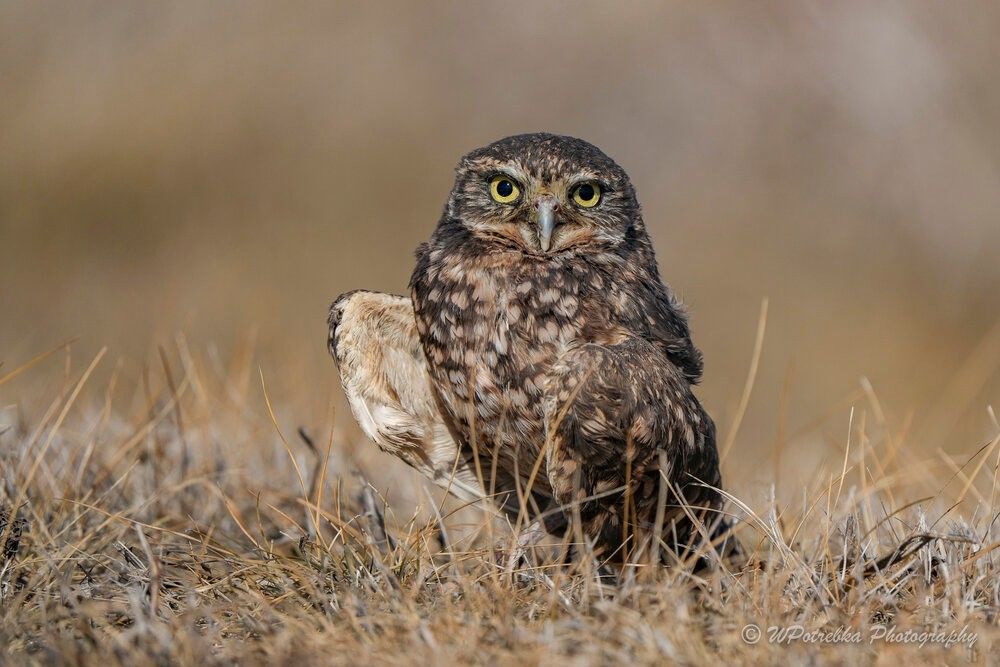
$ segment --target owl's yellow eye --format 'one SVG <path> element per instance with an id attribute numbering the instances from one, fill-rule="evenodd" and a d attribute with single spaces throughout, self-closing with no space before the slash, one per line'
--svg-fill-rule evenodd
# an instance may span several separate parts
<path id="1" fill-rule="evenodd" d="M 520 195 L 520 191 L 514 180 L 506 176 L 498 175 L 491 180 L 490 185 L 490 194 L 495 201 L 506 204 L 514 202 Z"/>
<path id="2" fill-rule="evenodd" d="M 594 183 L 584 183 L 576 187 L 573 193 L 573 199 L 576 204 L 585 208 L 595 207 L 600 200 L 601 193 L 600 187 Z"/>

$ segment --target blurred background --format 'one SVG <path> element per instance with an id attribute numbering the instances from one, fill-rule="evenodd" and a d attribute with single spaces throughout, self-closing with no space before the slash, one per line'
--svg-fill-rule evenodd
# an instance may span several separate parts
<path id="1" fill-rule="evenodd" d="M 340 391 L 325 345 L 325 308 L 338 293 L 359 287 L 405 293 L 414 248 L 435 226 L 460 154 L 508 134 L 542 130 L 587 138 L 624 165 L 638 188 L 664 277 L 691 307 L 695 339 L 708 360 L 700 394 L 725 434 L 735 417 L 748 373 L 762 300 L 769 299 L 766 333 L 752 395 L 725 473 L 738 492 L 768 485 L 778 449 L 785 467 L 842 459 L 851 405 L 909 430 L 908 447 L 968 456 L 996 432 L 986 408 L 1000 396 L 1000 112 L 1000 6 L 993 3 L 515 3 L 207 3 L 5 2 L 0 7 L 0 356 L 7 370 L 71 337 L 83 362 L 104 344 L 133 371 L 182 332 L 192 347 L 232 355 L 252 341 L 261 371 L 275 382 L 274 399 L 289 423 L 317 423 Z M 343 437 L 358 438 L 352 424 L 342 418 Z M 879 401 L 863 394 L 866 377 Z M 8 386 L 3 401 L 20 400 Z"/>

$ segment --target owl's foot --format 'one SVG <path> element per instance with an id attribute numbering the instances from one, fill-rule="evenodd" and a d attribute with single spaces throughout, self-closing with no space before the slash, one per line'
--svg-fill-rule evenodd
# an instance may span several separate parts
<path id="1" fill-rule="evenodd" d="M 498 565 L 502 565 L 506 574 L 511 575 L 525 559 L 529 549 L 539 543 L 547 534 L 543 522 L 536 519 L 520 532 L 512 549 L 505 553 L 505 550 L 498 550 Z"/>

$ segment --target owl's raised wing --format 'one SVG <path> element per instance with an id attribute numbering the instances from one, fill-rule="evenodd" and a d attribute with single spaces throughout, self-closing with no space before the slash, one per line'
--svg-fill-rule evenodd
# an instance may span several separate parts
<path id="1" fill-rule="evenodd" d="M 488 497 L 476 474 L 471 455 L 456 442 L 438 408 L 427 365 L 418 337 L 412 303 L 409 298 L 377 292 L 355 291 L 340 296 L 330 307 L 328 347 L 337 363 L 343 387 L 355 418 L 363 430 L 382 450 L 399 458 L 439 485 L 465 501 L 474 501 Z"/>

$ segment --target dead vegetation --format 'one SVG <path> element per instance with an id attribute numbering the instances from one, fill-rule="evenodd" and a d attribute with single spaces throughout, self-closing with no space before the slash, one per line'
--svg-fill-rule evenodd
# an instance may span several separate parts
<path id="1" fill-rule="evenodd" d="M 285 407 L 271 401 L 265 377 L 248 357 L 228 367 L 192 350 L 182 341 L 135 378 L 108 363 L 103 351 L 80 369 L 67 348 L 0 375 L 8 405 L 0 415 L 0 638 L 4 662 L 96 664 L 600 664 L 815 661 L 850 664 L 879 661 L 987 662 L 997 637 L 998 585 L 997 472 L 999 435 L 965 460 L 916 461 L 905 449 L 907 434 L 886 421 L 873 393 L 854 407 L 840 465 L 796 480 L 802 501 L 784 507 L 773 501 L 746 502 L 732 495 L 727 509 L 742 522 L 739 534 L 751 562 L 700 573 L 633 565 L 612 580 L 586 559 L 559 565 L 557 544 L 530 554 L 529 564 L 507 572 L 494 545 L 510 544 L 509 530 L 431 489 L 419 491 L 419 509 L 393 503 L 400 491 L 377 487 L 359 470 L 378 458 L 361 459 L 340 441 L 335 421 L 306 425 L 294 436 L 279 425 Z M 31 383 L 54 386 L 47 403 L 28 405 L 16 398 Z M 768 634 L 771 627 L 791 628 L 792 635 Z M 756 644 L 748 625 L 761 629 Z"/>

